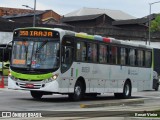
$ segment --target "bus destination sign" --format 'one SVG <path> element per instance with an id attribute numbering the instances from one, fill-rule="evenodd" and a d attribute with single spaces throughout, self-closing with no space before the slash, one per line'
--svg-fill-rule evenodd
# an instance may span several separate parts
<path id="1" fill-rule="evenodd" d="M 22 37 L 53 37 L 53 31 L 49 31 L 35 30 L 20 30 L 19 32 L 19 36 Z"/>

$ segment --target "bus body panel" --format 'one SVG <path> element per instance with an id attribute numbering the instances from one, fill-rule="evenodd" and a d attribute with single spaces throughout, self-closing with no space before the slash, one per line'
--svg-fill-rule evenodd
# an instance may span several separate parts
<path id="1" fill-rule="evenodd" d="M 134 92 L 144 90 L 151 90 L 152 88 L 152 79 L 149 78 L 153 78 L 152 77 L 150 73 L 153 71 L 149 68 L 148 69 L 144 68 L 141 68 L 137 69 L 136 67 L 118 66 L 105 65 L 101 64 L 100 65 L 76 62 L 74 62 L 70 69 L 62 75 L 62 80 L 66 78 L 69 78 L 65 80 L 71 81 L 68 84 L 69 88 L 69 92 L 73 92 L 76 81 L 79 77 L 84 76 L 85 81 L 86 85 L 86 93 L 95 93 L 116 92 L 120 93 L 123 91 L 123 87 L 126 80 L 129 79 L 131 80 L 132 87 L 132 91 Z M 71 73 L 72 71 L 73 69 L 73 73 Z M 73 76 L 70 75 L 73 74 Z M 113 71 L 115 72 L 110 72 Z"/>
<path id="2" fill-rule="evenodd" d="M 42 86 L 42 83 L 40 82 L 35 83 L 31 82 L 13 81 L 9 76 L 8 78 L 8 87 L 9 89 L 22 90 L 29 90 L 40 91 L 51 92 L 58 93 L 59 91 L 59 85 L 57 81 L 49 82 L 51 83 L 46 83 L 44 87 L 40 87 L 37 89 L 33 88 L 35 89 L 29 88 L 25 88 L 21 87 L 26 85 L 24 84 L 32 84 Z"/>

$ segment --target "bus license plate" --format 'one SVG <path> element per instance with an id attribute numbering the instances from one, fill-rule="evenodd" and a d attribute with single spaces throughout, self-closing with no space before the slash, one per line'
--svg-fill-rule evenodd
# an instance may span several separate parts
<path id="1" fill-rule="evenodd" d="M 25 87 L 30 88 L 34 88 L 34 84 L 25 84 Z"/>

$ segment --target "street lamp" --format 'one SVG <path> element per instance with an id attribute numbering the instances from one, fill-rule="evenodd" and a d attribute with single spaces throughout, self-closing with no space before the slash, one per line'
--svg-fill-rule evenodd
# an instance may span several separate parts
<path id="1" fill-rule="evenodd" d="M 35 9 L 27 5 L 21 5 L 27 8 L 29 8 L 33 10 Z"/>
<path id="2" fill-rule="evenodd" d="M 154 3 L 159 3 L 160 1 L 156 1 L 158 2 L 149 3 L 149 44 L 150 46 L 151 38 L 151 33 L 150 29 L 151 25 L 150 20 L 151 22 L 151 5 L 156 4 Z"/>
<path id="3" fill-rule="evenodd" d="M 34 12 L 33 23 L 33 27 L 35 27 L 35 23 L 36 19 L 35 20 L 36 16 L 36 0 L 34 0 L 34 8 L 31 7 L 27 5 L 21 5 L 23 6 L 31 9 L 35 11 Z"/>

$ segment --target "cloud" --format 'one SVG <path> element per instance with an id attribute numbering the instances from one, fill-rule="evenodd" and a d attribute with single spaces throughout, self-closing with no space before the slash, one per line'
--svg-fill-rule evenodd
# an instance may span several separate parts
<path id="1" fill-rule="evenodd" d="M 2 0 L 4 1 L 1 0 L 1 6 L 0 4 L 1 7 L 5 7 L 18 8 L 25 8 L 21 5 L 29 5 L 27 6 L 33 7 L 33 3 L 32 5 L 33 0 Z"/>

